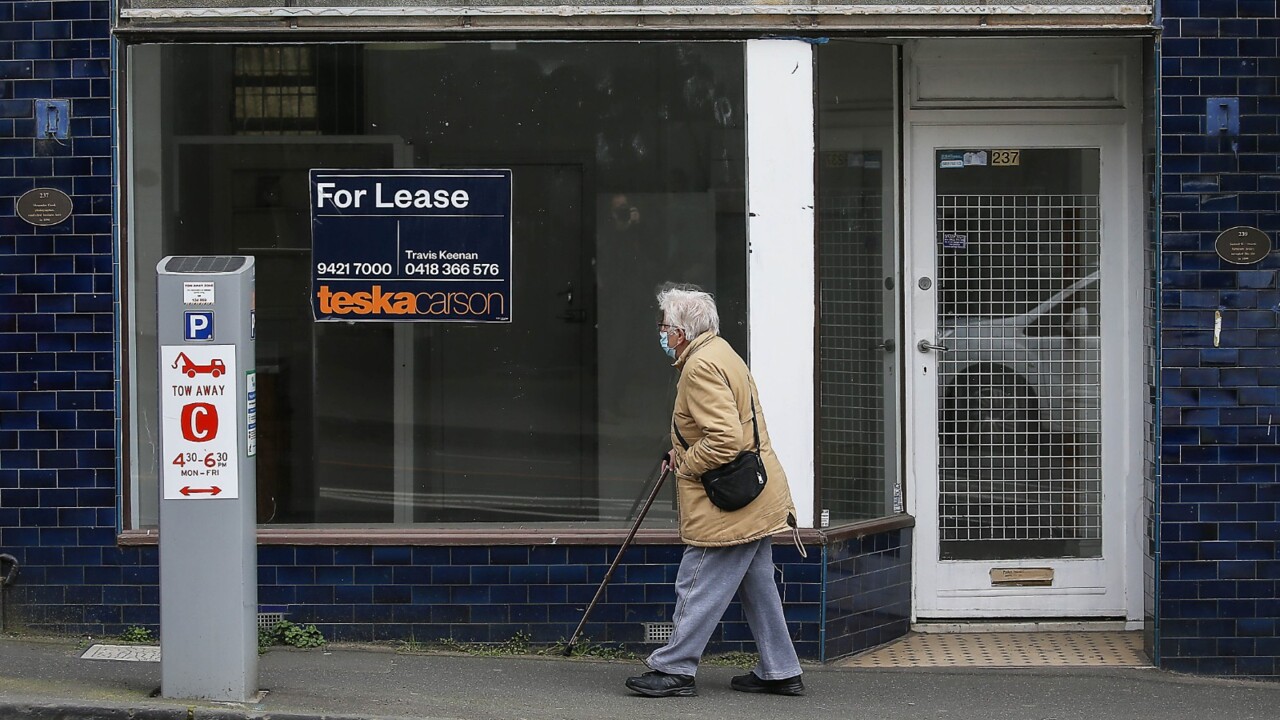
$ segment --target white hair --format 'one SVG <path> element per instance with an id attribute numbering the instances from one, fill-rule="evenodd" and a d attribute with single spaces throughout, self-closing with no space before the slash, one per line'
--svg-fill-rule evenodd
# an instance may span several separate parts
<path id="1" fill-rule="evenodd" d="M 658 303 L 667 323 L 682 330 L 690 341 L 708 330 L 719 336 L 720 331 L 719 317 L 714 298 L 709 294 L 692 285 L 665 286 L 657 295 Z"/>

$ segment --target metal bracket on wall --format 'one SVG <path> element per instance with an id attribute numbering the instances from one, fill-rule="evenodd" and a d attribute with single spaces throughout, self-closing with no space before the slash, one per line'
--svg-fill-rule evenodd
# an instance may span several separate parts
<path id="1" fill-rule="evenodd" d="M 35 110 L 37 139 L 53 139 L 62 140 L 67 139 L 69 128 L 70 100 L 56 100 L 42 99 L 35 101 Z"/>
<path id="2" fill-rule="evenodd" d="M 1206 99 L 1206 132 L 1210 134 L 1233 136 L 1239 135 L 1240 129 L 1239 98 L 1216 98 L 1212 97 Z"/>

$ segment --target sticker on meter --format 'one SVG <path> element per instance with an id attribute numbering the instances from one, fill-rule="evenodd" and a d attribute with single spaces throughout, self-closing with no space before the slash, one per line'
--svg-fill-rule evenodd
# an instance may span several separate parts
<path id="1" fill-rule="evenodd" d="M 164 500 L 227 498 L 238 498 L 240 432 L 235 345 L 177 345 L 161 347 L 162 478 Z"/>

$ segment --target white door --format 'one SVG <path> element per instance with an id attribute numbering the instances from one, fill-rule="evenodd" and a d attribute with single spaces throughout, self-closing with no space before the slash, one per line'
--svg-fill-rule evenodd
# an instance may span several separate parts
<path id="1" fill-rule="evenodd" d="M 906 247 L 908 332 L 905 354 L 909 419 L 908 451 L 916 516 L 916 614 L 918 618 L 1124 616 L 1125 471 L 1123 433 L 1124 405 L 1107 399 L 1124 388 L 1127 266 L 1127 228 L 1121 127 L 1102 125 L 918 125 L 911 128 L 909 218 Z"/>

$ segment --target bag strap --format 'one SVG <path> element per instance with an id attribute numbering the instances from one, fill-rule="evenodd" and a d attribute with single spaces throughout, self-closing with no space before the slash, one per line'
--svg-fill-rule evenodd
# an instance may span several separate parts
<path id="1" fill-rule="evenodd" d="M 752 394 L 751 399 L 753 434 L 756 451 L 758 452 L 760 448 L 760 442 L 754 402 L 754 397 Z M 688 450 L 690 446 L 681 434 L 673 418 L 672 423 L 672 429 L 677 439 L 685 450 Z"/>
<path id="2" fill-rule="evenodd" d="M 689 445 L 683 437 L 679 431 L 673 417 L 672 424 L 672 429 L 677 439 L 685 450 L 689 450 Z"/>

